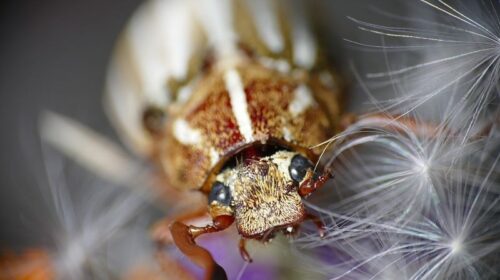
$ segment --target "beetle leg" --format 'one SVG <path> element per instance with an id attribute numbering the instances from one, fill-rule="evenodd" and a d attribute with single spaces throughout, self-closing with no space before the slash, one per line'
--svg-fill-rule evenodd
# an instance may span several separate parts
<path id="1" fill-rule="evenodd" d="M 355 123 L 358 119 L 358 118 L 359 117 L 352 113 L 346 113 L 342 115 L 340 119 L 339 126 L 341 131 L 345 130 L 350 126 Z"/>
<path id="2" fill-rule="evenodd" d="M 173 259 L 164 252 L 163 248 L 168 245 L 174 243 L 169 226 L 175 221 L 190 221 L 206 216 L 208 217 L 206 204 L 200 204 L 196 210 L 191 212 L 182 214 L 172 217 L 168 217 L 161 220 L 154 224 L 151 230 L 151 237 L 155 242 L 157 246 L 157 251 L 155 255 L 156 261 L 164 272 L 168 272 L 169 275 L 175 275 L 175 279 L 194 279 L 194 276 L 189 277 L 187 271 L 181 269 L 182 265 L 179 264 L 177 260 Z"/>
<path id="3" fill-rule="evenodd" d="M 216 216 L 213 220 L 213 224 L 202 227 L 193 226 L 189 226 L 189 233 L 193 239 L 193 240 L 200 236 L 200 235 L 208 233 L 212 233 L 224 230 L 225 229 L 231 225 L 234 221 L 234 217 L 232 216 L 226 215 L 222 215 L 220 216 Z M 175 238 L 174 236 L 174 240 L 175 242 Z M 171 230 L 172 232 L 172 227 Z"/>
<path id="4" fill-rule="evenodd" d="M 313 214 L 309 213 L 306 213 L 305 218 L 311 220 L 316 226 L 317 227 L 320 238 L 324 238 L 326 229 L 326 227 L 322 220 L 317 216 Z"/>
<path id="5" fill-rule="evenodd" d="M 241 238 L 239 242 L 239 248 L 240 254 L 245 261 L 251 263 L 253 261 L 248 252 L 246 249 L 246 239 L 242 238 Z"/>
<path id="6" fill-rule="evenodd" d="M 419 136 L 430 137 L 434 137 L 438 133 L 440 129 L 446 131 L 446 128 L 441 128 L 429 122 L 420 122 L 413 118 L 406 116 L 402 117 L 398 117 L 381 113 L 377 113 L 362 117 L 361 117 L 356 120 L 356 123 L 371 122 L 375 121 L 382 122 L 384 126 L 389 128 L 395 131 L 401 131 L 403 127 L 410 129 L 414 133 Z"/>
<path id="7" fill-rule="evenodd" d="M 344 129 L 347 129 L 350 125 L 359 124 L 367 124 L 371 123 L 379 127 L 385 127 L 390 129 L 393 131 L 400 132 L 404 129 L 409 129 L 418 136 L 425 137 L 434 137 L 441 131 L 450 133 L 446 127 L 441 127 L 434 124 L 430 122 L 420 121 L 414 118 L 406 116 L 399 117 L 388 114 L 380 113 L 374 113 L 376 114 L 365 115 L 367 116 L 356 117 L 350 114 L 347 114 L 341 119 L 345 121 L 345 125 Z"/>
<path id="8" fill-rule="evenodd" d="M 174 242 L 181 251 L 196 264 L 205 270 L 205 279 L 227 279 L 225 271 L 214 260 L 210 252 L 196 244 L 195 239 L 203 234 L 216 232 L 224 230 L 232 224 L 235 218 L 231 216 L 224 215 L 215 217 L 212 224 L 202 227 L 188 226 L 180 222 L 174 222 L 170 227 L 170 229 Z"/>
<path id="9" fill-rule="evenodd" d="M 174 217 L 168 217 L 163 219 L 159 221 L 154 224 L 151 230 L 151 236 L 158 246 L 164 246 L 173 243 L 172 237 L 170 231 L 170 225 L 175 221 L 183 222 L 190 221 L 207 216 L 208 220 L 207 209 L 206 205 L 200 205 L 200 208 L 188 213 L 178 215 Z"/>
<path id="10" fill-rule="evenodd" d="M 158 250 L 155 254 L 155 258 L 161 269 L 158 271 L 150 269 L 148 272 L 147 266 L 141 267 L 136 267 L 130 271 L 130 275 L 126 278 L 127 280 L 140 279 L 162 279 L 166 272 L 172 278 L 183 280 L 189 280 L 196 279 L 194 275 L 190 271 L 184 267 L 175 259 L 171 257 L 167 254 L 163 252 Z"/>
<path id="11" fill-rule="evenodd" d="M 333 176 L 329 170 L 326 170 L 323 174 L 316 177 L 316 178 L 312 177 L 306 180 L 299 186 L 299 190 L 298 191 L 300 196 L 305 197 L 309 196 L 309 195 L 315 191 L 320 187 L 325 184 L 328 180 L 332 178 Z"/>

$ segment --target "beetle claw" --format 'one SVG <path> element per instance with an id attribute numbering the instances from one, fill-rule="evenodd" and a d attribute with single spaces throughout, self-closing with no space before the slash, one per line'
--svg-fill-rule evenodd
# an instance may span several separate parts
<path id="1" fill-rule="evenodd" d="M 242 238 L 241 238 L 239 242 L 239 248 L 240 254 L 244 260 L 245 261 L 250 263 L 254 261 L 253 260 L 250 256 L 247 250 L 246 249 L 246 240 Z"/>
<path id="2" fill-rule="evenodd" d="M 325 238 L 326 234 L 326 227 L 322 220 L 317 216 L 313 214 L 307 213 L 305 217 L 305 218 L 310 220 L 316 225 L 318 232 L 319 235 L 321 239 Z"/>

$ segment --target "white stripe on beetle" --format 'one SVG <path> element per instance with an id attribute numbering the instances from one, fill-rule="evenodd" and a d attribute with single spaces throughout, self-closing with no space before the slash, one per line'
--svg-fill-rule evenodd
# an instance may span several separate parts
<path id="1" fill-rule="evenodd" d="M 293 139 L 294 141 L 293 136 L 291 132 L 288 128 L 288 127 L 284 126 L 282 130 L 284 139 L 289 142 L 291 142 Z"/>
<path id="2" fill-rule="evenodd" d="M 309 107 L 313 105 L 315 103 L 310 90 L 306 85 L 302 84 L 295 89 L 294 94 L 294 98 L 290 104 L 288 109 L 294 118 L 303 112 Z"/>
<path id="3" fill-rule="evenodd" d="M 240 132 L 243 136 L 247 142 L 253 141 L 253 132 L 251 120 L 249 115 L 247 102 L 241 79 L 239 73 L 235 69 L 231 69 L 226 72 L 224 77 L 226 89 L 228 90 L 230 99 L 230 103 L 232 108 L 233 113 L 236 119 Z"/>
<path id="4" fill-rule="evenodd" d="M 187 145 L 195 145 L 201 143 L 202 136 L 200 130 L 192 128 L 184 119 L 178 119 L 174 122 L 173 126 L 173 130 L 174 136 L 180 143 Z"/>

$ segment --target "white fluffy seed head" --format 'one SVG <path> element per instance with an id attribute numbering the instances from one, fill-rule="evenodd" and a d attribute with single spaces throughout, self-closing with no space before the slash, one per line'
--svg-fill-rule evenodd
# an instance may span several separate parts
<path id="1" fill-rule="evenodd" d="M 397 114 L 407 114 L 414 111 L 424 113 L 428 119 L 446 122 L 448 126 L 462 129 L 467 135 L 473 135 L 475 125 L 492 116 L 497 111 L 488 107 L 491 102 L 498 102 L 499 95 L 496 89 L 500 78 L 500 31 L 497 27 L 500 22 L 495 14 L 500 8 L 500 3 L 492 1 L 456 1 L 454 5 L 447 1 L 429 0 L 407 1 L 408 9 L 414 14 L 409 17 L 393 17 L 394 22 L 389 26 L 354 20 L 361 30 L 380 36 L 383 43 L 351 42 L 370 49 L 375 49 L 381 52 L 380 58 L 388 69 L 382 72 L 372 72 L 365 75 L 366 79 L 381 89 L 376 95 L 379 107 Z M 395 91 L 393 95 L 384 97 L 383 92 Z M 443 108 L 436 110 L 436 104 L 442 104 Z M 447 111 L 446 116 L 441 113 Z M 372 51 L 369 56 L 373 57 Z"/>

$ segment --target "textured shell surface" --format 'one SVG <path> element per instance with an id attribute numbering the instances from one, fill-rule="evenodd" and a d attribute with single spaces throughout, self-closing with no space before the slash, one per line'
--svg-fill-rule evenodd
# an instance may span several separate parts
<path id="1" fill-rule="evenodd" d="M 164 170 L 169 185 L 182 189 L 197 189 L 206 185 L 226 160 L 239 151 L 256 143 L 276 143 L 299 150 L 308 148 L 324 141 L 333 135 L 338 123 L 340 86 L 334 73 L 321 66 L 319 51 L 313 38 L 300 1 L 286 1 L 242 0 L 215 0 L 205 1 L 155 0 L 144 3 L 133 17 L 118 43 L 109 71 L 106 90 L 106 101 L 111 118 L 123 139 L 134 151 L 155 158 Z M 160 136 L 152 135 L 144 129 L 143 112 L 150 106 L 164 110 L 167 116 Z M 317 155 L 321 150 L 312 150 Z"/>

